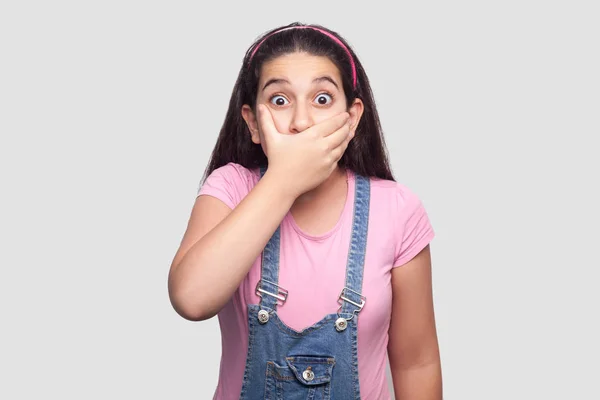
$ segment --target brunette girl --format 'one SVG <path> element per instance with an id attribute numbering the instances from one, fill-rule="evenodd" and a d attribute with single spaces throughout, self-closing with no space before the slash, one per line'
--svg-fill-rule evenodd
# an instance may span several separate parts
<path id="1" fill-rule="evenodd" d="M 218 315 L 223 339 L 219 381 L 213 399 L 290 399 L 381 400 L 390 399 L 386 374 L 386 355 L 389 359 L 396 399 L 442 399 L 441 369 L 432 298 L 430 242 L 435 235 L 426 212 L 418 196 L 406 186 L 393 180 L 378 115 L 367 76 L 354 51 L 340 35 L 322 26 L 296 23 L 268 31 L 247 50 L 220 133 L 198 193 L 185 234 L 170 268 L 169 293 L 174 309 L 184 318 L 198 322 Z"/>

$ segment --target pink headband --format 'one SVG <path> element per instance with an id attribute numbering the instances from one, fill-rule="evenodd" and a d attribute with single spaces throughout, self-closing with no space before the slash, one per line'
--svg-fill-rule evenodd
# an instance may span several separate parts
<path id="1" fill-rule="evenodd" d="M 259 48 L 263 42 L 273 35 L 279 32 L 292 29 L 305 29 L 309 28 L 320 32 L 331 38 L 345 50 L 349 58 L 352 69 L 353 88 L 356 89 L 356 80 L 357 82 L 356 69 L 355 64 L 352 56 L 349 50 L 342 41 L 332 34 L 322 29 L 310 26 L 294 26 L 290 27 L 284 28 L 272 33 L 266 37 L 256 46 L 251 54 L 249 59 L 249 63 L 251 63 L 252 59 Z"/>

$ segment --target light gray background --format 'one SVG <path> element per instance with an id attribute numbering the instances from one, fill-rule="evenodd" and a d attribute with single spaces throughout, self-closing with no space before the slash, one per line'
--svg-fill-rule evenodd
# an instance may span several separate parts
<path id="1" fill-rule="evenodd" d="M 202 173 L 222 122 L 231 90 L 246 49 L 262 31 L 297 20 L 326 25 L 346 37 L 364 64 L 374 90 L 397 179 L 415 190 L 424 202 L 438 236 L 432 242 L 435 299 L 446 399 L 600 399 L 598 356 L 598 273 L 600 86 L 598 3 L 591 1 L 504 1 L 372 2 L 222 2 L 216 3 L 151 1 L 55 2 L 5 1 L 0 7 L 0 164 L 2 173 L 0 310 L 2 314 L 0 399 L 211 399 L 219 370 L 220 342 L 217 319 L 201 323 L 185 322 L 169 305 L 166 283 L 168 268 L 184 232 Z"/>

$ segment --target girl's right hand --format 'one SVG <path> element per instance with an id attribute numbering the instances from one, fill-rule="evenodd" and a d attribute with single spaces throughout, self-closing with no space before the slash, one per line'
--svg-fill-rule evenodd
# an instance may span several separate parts
<path id="1" fill-rule="evenodd" d="M 264 104 L 258 104 L 257 109 L 259 128 L 265 143 L 265 152 L 269 162 L 267 174 L 274 177 L 280 188 L 296 198 L 302 194 L 316 187 L 328 178 L 334 170 L 339 160 L 343 155 L 353 135 L 350 130 L 349 114 L 345 112 L 338 114 L 307 129 L 297 134 L 282 134 L 277 131 L 269 110 Z"/>

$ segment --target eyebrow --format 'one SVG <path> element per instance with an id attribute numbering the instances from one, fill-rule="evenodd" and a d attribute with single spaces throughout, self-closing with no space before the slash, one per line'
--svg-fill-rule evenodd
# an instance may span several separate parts
<path id="1" fill-rule="evenodd" d="M 288 80 L 281 78 L 275 78 L 268 80 L 263 87 L 262 90 L 263 92 L 269 85 L 274 84 L 285 84 L 290 85 L 290 82 Z M 329 76 L 325 75 L 325 76 L 318 77 L 313 80 L 313 83 L 328 82 L 332 83 L 335 87 L 339 90 L 338 84 Z"/>
<path id="2" fill-rule="evenodd" d="M 339 91 L 339 88 L 336 82 L 329 76 L 320 76 L 322 77 L 315 78 L 313 81 L 313 83 L 317 83 L 324 82 L 326 81 L 332 83 Z"/>

